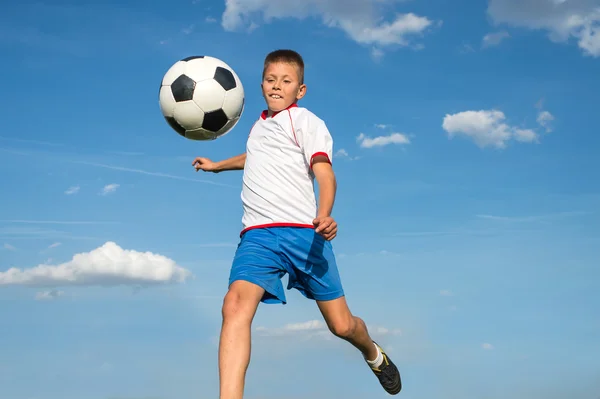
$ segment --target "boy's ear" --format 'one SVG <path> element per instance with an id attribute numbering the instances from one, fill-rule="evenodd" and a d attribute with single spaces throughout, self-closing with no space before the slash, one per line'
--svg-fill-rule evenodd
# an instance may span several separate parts
<path id="1" fill-rule="evenodd" d="M 299 100 L 305 96 L 307 88 L 305 84 L 301 84 L 298 90 L 297 97 L 296 95 L 297 100 Z"/>

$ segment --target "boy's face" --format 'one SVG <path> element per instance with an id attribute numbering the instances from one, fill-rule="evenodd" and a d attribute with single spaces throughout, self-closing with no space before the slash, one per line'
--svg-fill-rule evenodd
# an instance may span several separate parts
<path id="1" fill-rule="evenodd" d="M 293 103 L 303 97 L 306 91 L 306 86 L 299 81 L 297 65 L 286 63 L 278 63 L 270 63 L 266 68 L 261 86 L 263 95 L 266 101 L 268 107 L 271 112 L 278 112 L 287 108 Z"/>

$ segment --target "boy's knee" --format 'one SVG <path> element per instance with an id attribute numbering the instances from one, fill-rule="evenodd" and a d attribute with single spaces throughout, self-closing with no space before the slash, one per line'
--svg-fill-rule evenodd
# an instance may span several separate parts
<path id="1" fill-rule="evenodd" d="M 232 319 L 251 320 L 255 313 L 262 294 L 260 290 L 255 287 L 250 287 L 246 284 L 234 284 L 230 288 L 223 300 L 222 309 L 222 315 L 223 319 Z"/>
<path id="2" fill-rule="evenodd" d="M 347 339 L 353 335 L 356 329 L 356 322 L 353 317 L 349 317 L 345 318 L 341 318 L 330 324 L 329 327 L 330 331 L 336 336 L 343 339 Z"/>

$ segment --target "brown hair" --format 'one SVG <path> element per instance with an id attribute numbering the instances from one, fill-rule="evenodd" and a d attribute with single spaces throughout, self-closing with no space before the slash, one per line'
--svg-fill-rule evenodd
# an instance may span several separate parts
<path id="1" fill-rule="evenodd" d="M 266 57 L 264 61 L 263 78 L 266 70 L 269 64 L 279 62 L 292 64 L 297 67 L 298 73 L 299 83 L 302 84 L 304 83 L 304 62 L 302 56 L 297 52 L 293 50 L 285 49 L 281 49 L 270 52 Z"/>

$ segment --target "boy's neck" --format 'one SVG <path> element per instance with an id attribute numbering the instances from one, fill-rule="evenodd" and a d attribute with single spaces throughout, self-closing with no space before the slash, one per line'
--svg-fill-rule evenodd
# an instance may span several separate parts
<path id="1" fill-rule="evenodd" d="M 295 107 L 297 107 L 297 102 L 293 102 L 293 103 L 286 107 L 278 111 L 275 111 L 269 108 L 267 108 L 266 116 L 268 117 L 272 117 L 273 115 L 278 114 L 278 113 L 289 109 Z"/>

